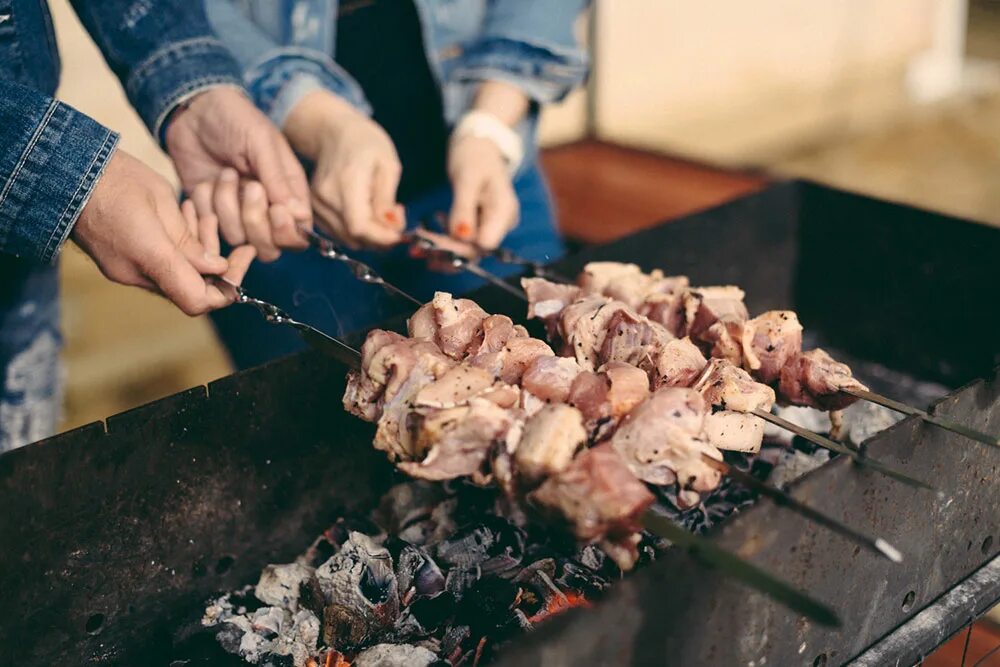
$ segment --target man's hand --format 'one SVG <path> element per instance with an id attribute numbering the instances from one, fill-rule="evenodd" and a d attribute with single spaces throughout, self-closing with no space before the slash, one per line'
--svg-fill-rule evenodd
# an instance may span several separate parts
<path id="1" fill-rule="evenodd" d="M 312 181 L 312 203 L 320 221 L 341 241 L 350 247 L 387 247 L 399 242 L 405 224 L 403 208 L 395 200 L 401 172 L 400 161 L 391 139 L 379 125 L 333 94 L 323 91 L 318 91 L 305 96 L 290 113 L 284 129 L 292 145 L 301 154 L 315 163 Z"/>
<path id="2" fill-rule="evenodd" d="M 218 255 L 216 220 L 210 217 L 196 219 L 193 206 L 186 206 L 184 214 L 178 207 L 173 189 L 165 180 L 145 165 L 119 149 L 112 157 L 73 229 L 71 237 L 95 262 L 106 277 L 118 283 L 142 287 L 164 295 L 188 315 L 197 315 L 230 304 L 229 299 L 202 276 L 224 276 L 237 284 L 241 281 L 254 256 L 254 248 L 247 246 L 235 249 L 228 260 Z M 209 242 L 208 249 L 201 239 Z"/>
<path id="3" fill-rule="evenodd" d="M 513 188 L 507 165 L 497 145 L 489 139 L 471 136 L 452 139 L 448 154 L 448 172 L 454 195 L 453 205 L 449 217 L 449 232 L 454 238 L 472 243 L 486 249 L 495 249 L 511 229 L 517 225 L 519 217 L 519 202 Z"/>
<path id="4" fill-rule="evenodd" d="M 280 131 L 235 87 L 220 86 L 198 94 L 183 108 L 176 111 L 167 128 L 165 138 L 166 148 L 175 165 L 185 192 L 192 196 L 197 184 L 208 183 L 218 184 L 224 203 L 216 207 L 220 226 L 230 244 L 238 245 L 246 241 L 243 222 L 239 219 L 239 208 L 230 205 L 240 177 L 257 181 L 262 185 L 272 212 L 271 224 L 276 228 L 282 227 L 289 216 L 298 224 L 310 225 L 312 214 L 309 204 L 309 189 L 303 169 Z M 290 235 L 277 229 L 267 237 L 271 248 L 275 245 L 302 248 L 307 244 L 300 234 Z"/>

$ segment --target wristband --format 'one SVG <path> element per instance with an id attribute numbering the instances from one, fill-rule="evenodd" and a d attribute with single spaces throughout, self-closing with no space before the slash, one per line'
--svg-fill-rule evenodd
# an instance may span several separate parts
<path id="1" fill-rule="evenodd" d="M 524 149 L 521 137 L 517 132 L 491 113 L 479 110 L 473 110 L 466 113 L 457 124 L 452 133 L 451 142 L 468 136 L 487 139 L 493 142 L 498 148 L 511 176 L 516 172 L 524 158 Z"/>

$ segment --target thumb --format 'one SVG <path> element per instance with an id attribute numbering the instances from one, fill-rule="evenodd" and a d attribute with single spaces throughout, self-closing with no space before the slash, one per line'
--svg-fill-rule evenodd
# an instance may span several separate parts
<path id="1" fill-rule="evenodd" d="M 477 213 L 480 184 L 477 179 L 456 179 L 453 186 L 454 195 L 452 207 L 448 222 L 449 232 L 452 237 L 465 241 L 471 241 L 476 237 L 477 227 Z"/>

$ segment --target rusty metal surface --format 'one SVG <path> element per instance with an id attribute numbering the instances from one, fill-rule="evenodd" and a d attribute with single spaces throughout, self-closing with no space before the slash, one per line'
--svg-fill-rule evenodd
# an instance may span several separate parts
<path id="1" fill-rule="evenodd" d="M 342 411 L 343 368 L 309 353 L 271 364 L 109 419 L 107 432 L 96 424 L 0 457 L 0 665 L 73 664 L 162 664 L 190 656 L 201 605 L 211 593 L 253 581 L 266 562 L 290 560 L 337 513 L 370 503 L 389 484 L 391 469 L 370 446 L 372 429 Z M 718 577 L 681 552 L 623 580 L 596 608 L 557 618 L 501 656 L 500 664 L 602 664 L 757 665 L 840 664 L 858 654 L 976 570 L 1000 550 L 1000 453 L 907 419 L 869 442 L 871 455 L 941 485 L 952 497 L 946 504 L 838 459 L 795 482 L 795 495 L 857 528 L 882 534 L 903 550 L 908 559 L 898 568 L 765 502 L 723 524 L 714 539 L 833 605 L 847 622 L 837 633 L 816 628 L 756 594 Z M 898 369 L 954 387 L 980 376 L 992 378 L 1000 350 L 994 295 L 1000 232 L 805 184 L 786 184 L 572 258 L 559 267 L 565 274 L 591 259 L 622 259 L 691 275 L 695 284 L 734 282 L 746 288 L 751 311 L 795 305 L 806 326 L 854 357 L 891 360 Z M 1000 431 L 1000 381 L 975 382 L 946 399 L 936 408 L 983 430 Z M 524 307 L 494 288 L 478 295 L 485 308 L 520 318 Z M 185 664 L 221 664 L 218 654 L 203 661 Z M 853 267 L 843 259 L 854 256 L 864 261 Z"/>

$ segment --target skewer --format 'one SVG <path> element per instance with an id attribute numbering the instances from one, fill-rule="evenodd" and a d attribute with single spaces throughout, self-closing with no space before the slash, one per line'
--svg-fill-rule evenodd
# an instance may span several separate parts
<path id="1" fill-rule="evenodd" d="M 906 415 L 915 416 L 929 423 L 993 447 L 1000 447 L 1000 438 L 966 427 L 953 421 L 932 415 L 923 410 L 904 404 L 874 392 L 867 390 L 845 388 L 840 390 L 862 400 L 866 400 Z"/>
<path id="2" fill-rule="evenodd" d="M 803 516 L 808 519 L 837 533 L 881 556 L 895 563 L 902 562 L 903 557 L 901 552 L 881 537 L 871 538 L 797 500 L 787 492 L 761 481 L 751 474 L 717 459 L 701 454 L 703 461 L 741 484 L 774 501 L 777 505 L 785 507 Z"/>
<path id="3" fill-rule="evenodd" d="M 943 494 L 930 484 L 914 478 L 866 457 L 858 451 L 811 431 L 783 418 L 766 411 L 756 408 L 750 413 L 762 419 L 802 437 L 825 449 L 850 457 L 859 464 L 905 484 L 916 487 L 934 491 L 942 498 Z"/>
<path id="4" fill-rule="evenodd" d="M 719 547 L 704 537 L 691 533 L 650 509 L 640 518 L 644 528 L 655 535 L 687 549 L 691 554 L 750 587 L 771 597 L 794 611 L 826 627 L 838 627 L 842 624 L 836 613 L 826 605 L 797 590 L 785 582 L 734 554 Z M 361 368 L 361 352 L 309 325 L 296 321 L 275 305 L 251 296 L 241 287 L 223 278 L 214 278 L 213 282 L 235 302 L 255 307 L 269 323 L 294 327 L 313 346 L 355 369 Z"/>
<path id="5" fill-rule="evenodd" d="M 306 236 L 310 243 L 323 257 L 346 264 L 356 279 L 365 283 L 377 285 L 396 295 L 409 301 L 419 307 L 422 302 L 394 285 L 386 281 L 373 269 L 365 263 L 351 257 L 344 252 L 331 240 L 311 229 L 300 227 L 300 231 Z"/>
<path id="6" fill-rule="evenodd" d="M 468 272 L 502 289 L 517 298 L 527 302 L 527 295 L 520 289 L 510 284 L 500 277 L 484 269 L 476 262 L 447 249 L 439 247 L 432 240 L 418 235 L 413 234 L 409 236 L 411 243 L 418 247 L 435 253 L 454 269 Z"/>

